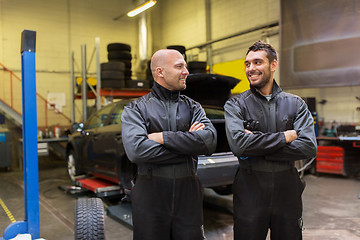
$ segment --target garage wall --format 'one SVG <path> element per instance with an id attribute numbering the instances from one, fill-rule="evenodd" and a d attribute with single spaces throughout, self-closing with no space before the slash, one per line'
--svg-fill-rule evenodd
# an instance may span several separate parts
<path id="1" fill-rule="evenodd" d="M 130 44 L 133 49 L 132 53 L 135 59 L 138 51 L 138 27 L 137 18 L 120 17 L 116 22 L 112 19 L 124 14 L 136 5 L 135 0 L 72 0 L 31 0 L 0 0 L 0 61 L 20 76 L 20 37 L 23 29 L 37 30 L 37 89 L 44 97 L 49 92 L 64 92 L 66 96 L 66 105 L 63 109 L 66 115 L 71 116 L 70 99 L 70 52 L 74 51 L 76 63 L 75 70 L 80 72 L 81 60 L 81 45 L 86 43 L 88 52 L 87 57 L 89 62 L 95 43 L 95 37 L 100 37 L 100 55 L 102 63 L 107 61 L 106 44 L 113 42 L 122 42 Z M 153 51 L 171 45 L 183 45 L 189 48 L 206 42 L 206 33 L 205 0 L 159 0 L 157 5 L 148 12 L 151 26 L 152 47 Z M 216 39 L 250 29 L 256 26 L 272 23 L 280 19 L 280 5 L 279 0 L 210 0 L 211 6 L 211 23 L 212 39 Z M 327 121 L 338 120 L 342 122 L 358 122 L 360 115 L 356 109 L 360 104 L 356 97 L 360 87 L 343 87 L 339 88 L 303 89 L 292 89 L 286 90 L 303 97 L 316 97 L 318 102 L 323 99 L 328 100 L 325 105 L 317 105 L 320 117 Z M 212 45 L 214 64 L 238 60 L 244 57 L 247 49 L 254 41 L 261 39 L 269 41 L 276 49 L 280 47 L 277 27 L 267 31 L 259 31 L 232 38 Z M 206 61 L 206 49 L 192 49 L 187 52 L 188 59 Z M 81 120 L 81 101 L 77 100 L 76 116 L 77 120 Z M 94 59 L 88 72 L 95 72 Z M 276 77 L 277 81 L 281 83 L 278 69 Z"/>
<path id="2" fill-rule="evenodd" d="M 188 49 L 206 42 L 206 29 L 205 0 L 184 0 L 180 1 L 172 0 L 163 0 L 158 3 L 152 14 L 153 20 L 154 44 L 154 49 L 164 48 L 168 45 L 183 45 Z M 212 40 L 217 39 L 250 29 L 254 27 L 278 21 L 279 17 L 279 0 L 256 0 L 252 1 L 242 0 L 210 0 L 211 8 L 211 22 Z M 254 41 L 266 38 L 260 30 L 259 32 L 248 34 L 218 43 L 212 45 L 214 53 L 214 63 L 235 60 L 244 57 L 245 51 Z M 189 55 L 194 55 L 194 60 L 206 60 L 206 55 L 203 50 L 195 49 L 186 53 Z M 278 37 L 270 37 L 269 40 L 276 48 L 278 44 Z"/>
<path id="3" fill-rule="evenodd" d="M 172 0 L 159 1 L 158 7 L 154 8 L 154 12 L 152 21 L 153 25 L 154 37 L 154 49 L 164 48 L 168 45 L 178 44 L 183 45 L 189 48 L 206 42 L 205 21 L 205 0 L 199 0 L 195 1 L 189 0 L 178 1 Z M 280 17 L 280 0 L 256 0 L 252 1 L 242 0 L 211 0 L 212 11 L 211 12 L 212 39 L 216 39 L 243 31 L 257 26 L 279 21 Z M 349 87 L 325 88 L 299 89 L 288 89 L 287 91 L 303 97 L 316 97 L 317 101 L 326 100 L 326 104 L 317 104 L 318 115 L 326 122 L 359 123 L 360 113 L 357 109 L 360 105 L 360 101 L 355 98 L 360 95 L 360 87 Z M 247 49 L 253 42 L 260 39 L 269 41 L 279 51 L 279 38 L 278 29 L 274 28 L 266 32 L 259 31 L 230 39 L 212 45 L 213 51 L 213 64 L 242 59 L 244 57 Z M 205 50 L 196 49 L 186 52 L 190 59 L 204 61 L 206 60 L 206 54 Z M 281 84 L 281 80 L 279 76 L 280 69 L 278 69 L 275 76 L 277 82 Z M 279 68 L 281 68 L 281 56 L 279 56 L 280 63 Z M 154 20 L 154 16 L 160 18 Z"/>
<path id="4" fill-rule="evenodd" d="M 136 19 L 131 19 L 125 16 L 116 21 L 112 19 L 125 13 L 134 6 L 133 0 L 80 0 L 76 1 L 66 0 L 30 0 L 0 0 L 0 62 L 21 77 L 21 63 L 20 50 L 21 32 L 25 29 L 37 31 L 37 50 L 36 54 L 37 76 L 37 91 L 46 98 L 48 92 L 64 92 L 66 96 L 66 106 L 62 109 L 66 115 L 71 116 L 71 107 L 70 53 L 74 50 L 75 64 L 75 70 L 80 76 L 81 68 L 81 45 L 86 43 L 87 51 L 88 72 L 92 73 L 96 72 L 95 58 L 90 62 L 91 56 L 95 47 L 95 38 L 100 37 L 100 62 L 107 62 L 107 44 L 113 42 L 121 42 L 130 44 L 133 48 L 133 52 L 137 52 L 137 26 Z M 76 118 L 81 120 L 81 100 L 76 100 L 80 105 L 76 109 Z M 63 124 L 59 117 L 58 124 Z"/>
<path id="5" fill-rule="evenodd" d="M 189 0 L 178 1 L 174 0 L 168 0 L 164 1 L 158 1 L 158 5 L 152 11 L 153 46 L 154 50 L 164 48 L 169 45 L 183 45 L 188 49 L 187 53 L 188 61 L 207 61 L 207 56 L 206 48 L 198 49 L 200 48 L 191 49 L 194 47 L 206 43 L 206 0 L 199 0 L 195 1 Z M 214 40 L 229 36 L 260 26 L 279 21 L 279 16 L 280 8 L 278 0 L 256 0 L 252 1 L 240 0 L 210 0 L 211 10 L 211 39 Z M 257 31 L 212 44 L 213 64 L 228 62 L 241 59 L 245 56 L 248 47 L 258 40 L 265 40 L 269 42 L 277 49 L 279 45 L 278 28 L 273 28 L 266 31 Z M 279 79 L 278 75 L 279 70 L 276 74 L 276 78 Z"/>

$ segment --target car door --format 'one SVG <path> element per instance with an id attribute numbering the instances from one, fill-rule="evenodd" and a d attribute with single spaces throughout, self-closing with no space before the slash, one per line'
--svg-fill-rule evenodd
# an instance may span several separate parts
<path id="1" fill-rule="evenodd" d="M 116 158 L 115 158 L 112 166 L 114 167 L 117 174 L 117 179 L 119 184 L 121 184 L 125 188 L 131 188 L 132 186 L 131 182 L 134 178 L 137 169 L 136 165 L 131 162 L 128 159 L 125 152 L 122 139 L 121 122 L 121 116 L 123 112 L 124 106 L 128 104 L 129 100 L 123 100 L 122 104 L 117 104 L 114 108 L 111 115 L 111 124 L 118 127 L 114 129 L 112 137 L 115 139 L 116 149 Z"/>
<path id="2" fill-rule="evenodd" d="M 84 140 L 83 151 L 83 155 L 82 153 L 83 159 L 84 167 L 89 173 L 93 172 L 96 167 L 98 159 L 101 158 L 102 150 L 101 146 L 100 141 L 98 141 L 101 137 L 101 129 L 108 123 L 111 110 L 114 106 L 114 104 L 109 104 L 111 105 L 106 106 L 95 113 L 87 120 L 82 133 Z"/>
<path id="3" fill-rule="evenodd" d="M 119 152 L 119 149 L 123 149 L 121 137 L 121 114 L 125 105 L 129 102 L 125 100 L 121 100 L 116 102 L 109 115 L 109 119 L 105 126 L 98 128 L 95 134 L 96 138 L 93 139 L 93 148 L 96 152 L 94 162 L 94 175 L 114 182 L 118 183 L 118 177 L 117 170 L 118 162 L 121 157 L 124 153 L 124 150 Z"/>

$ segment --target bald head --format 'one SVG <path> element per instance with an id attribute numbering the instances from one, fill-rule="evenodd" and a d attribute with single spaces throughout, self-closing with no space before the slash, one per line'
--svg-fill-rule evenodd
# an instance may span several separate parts
<path id="1" fill-rule="evenodd" d="M 150 66 L 154 80 L 161 85 L 166 88 L 170 90 L 182 90 L 186 88 L 186 78 L 189 73 L 186 67 L 186 63 L 183 56 L 179 51 L 172 49 L 162 49 L 155 52 L 152 57 Z"/>
<path id="2" fill-rule="evenodd" d="M 151 71 L 153 72 L 155 71 L 157 67 L 165 67 L 171 58 L 172 57 L 176 56 L 180 56 L 183 57 L 180 52 L 176 51 L 178 50 L 168 49 L 163 49 L 156 51 L 153 55 L 151 59 Z"/>

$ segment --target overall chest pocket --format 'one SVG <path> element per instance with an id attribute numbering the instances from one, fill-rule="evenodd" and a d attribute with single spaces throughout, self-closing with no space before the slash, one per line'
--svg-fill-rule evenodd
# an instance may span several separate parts
<path id="1" fill-rule="evenodd" d="M 294 118 L 289 116 L 287 116 L 283 118 L 281 124 L 281 126 L 283 131 L 289 130 L 293 130 L 294 128 Z"/>
<path id="2" fill-rule="evenodd" d="M 178 112 L 176 118 L 177 126 L 177 130 L 185 132 L 185 131 L 189 131 L 191 124 L 192 117 L 190 112 L 189 109 L 182 111 L 179 107 Z"/>

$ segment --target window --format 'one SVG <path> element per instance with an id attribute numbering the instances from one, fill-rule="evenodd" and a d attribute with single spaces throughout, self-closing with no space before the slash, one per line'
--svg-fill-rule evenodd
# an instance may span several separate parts
<path id="1" fill-rule="evenodd" d="M 117 103 L 113 111 L 112 112 L 111 117 L 111 121 L 110 119 L 111 124 L 121 124 L 121 116 L 124 109 L 125 105 L 127 105 L 128 101 L 122 101 Z"/>
<path id="2" fill-rule="evenodd" d="M 85 125 L 85 129 L 90 129 L 104 126 L 105 125 L 107 120 L 108 120 L 109 114 L 114 105 L 115 104 L 111 104 L 103 108 L 98 111 L 93 115 L 89 118 Z"/>

